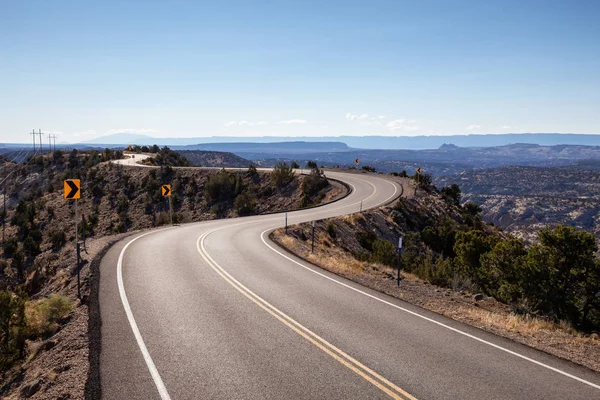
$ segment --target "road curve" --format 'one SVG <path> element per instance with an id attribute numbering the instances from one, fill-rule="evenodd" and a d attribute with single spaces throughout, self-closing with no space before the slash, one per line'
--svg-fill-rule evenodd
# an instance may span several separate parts
<path id="1" fill-rule="evenodd" d="M 440 399 L 600 399 L 600 379 L 597 374 L 568 362 L 443 317 L 366 288 L 317 268 L 282 251 L 268 240 L 268 232 L 284 224 L 283 213 L 189 224 L 147 232 L 125 239 L 111 248 L 101 262 L 99 301 L 102 322 L 100 368 L 102 398 L 109 399 L 346 399 L 354 398 Z M 329 172 L 328 176 L 351 184 L 352 193 L 340 201 L 313 209 L 290 212 L 288 218 L 290 224 L 358 212 L 360 207 L 366 209 L 391 201 L 403 191 L 399 184 L 380 176 Z"/>

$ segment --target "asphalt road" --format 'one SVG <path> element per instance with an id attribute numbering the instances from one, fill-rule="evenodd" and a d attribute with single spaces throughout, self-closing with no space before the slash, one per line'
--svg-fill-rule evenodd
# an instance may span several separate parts
<path id="1" fill-rule="evenodd" d="M 284 224 L 284 214 L 268 215 L 188 224 L 132 236 L 114 246 L 102 260 L 99 297 L 102 322 L 100 371 L 102 395 L 105 399 L 367 399 L 373 398 L 426 399 L 600 399 L 600 376 L 584 368 L 446 318 L 368 289 L 312 266 L 284 252 L 268 240 L 268 232 Z M 374 175 L 328 173 L 354 187 L 352 193 L 340 201 L 318 208 L 289 213 L 289 224 L 357 212 L 362 199 L 364 209 L 388 202 L 402 193 L 401 185 Z"/>

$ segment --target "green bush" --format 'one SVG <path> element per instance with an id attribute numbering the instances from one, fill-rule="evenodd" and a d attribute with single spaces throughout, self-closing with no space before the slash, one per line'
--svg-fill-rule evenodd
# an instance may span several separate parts
<path id="1" fill-rule="evenodd" d="M 302 183 L 301 188 L 305 196 L 310 197 L 316 195 L 320 191 L 325 188 L 329 185 L 329 183 L 323 172 L 319 168 L 315 168 L 311 170 L 309 175 L 304 177 Z"/>
<path id="2" fill-rule="evenodd" d="M 378 239 L 376 234 L 372 231 L 361 231 L 363 232 L 358 232 L 356 235 L 358 243 L 366 250 L 370 252 L 373 252 L 374 248 L 373 247 L 374 242 Z"/>
<path id="3" fill-rule="evenodd" d="M 237 196 L 234 203 L 234 209 L 239 216 L 249 215 L 254 213 L 256 208 L 256 196 L 251 192 L 246 190 Z"/>
<path id="4" fill-rule="evenodd" d="M 375 262 L 386 265 L 391 266 L 395 264 L 397 258 L 396 247 L 389 242 L 385 240 L 376 239 L 372 244 L 373 252 L 371 259 L 374 263 Z"/>
<path id="5" fill-rule="evenodd" d="M 332 222 L 330 221 L 329 221 L 326 227 L 326 231 L 331 238 L 335 238 L 336 236 L 336 234 L 334 226 Z"/>
<path id="6" fill-rule="evenodd" d="M 17 252 L 19 243 L 17 239 L 18 238 L 12 237 L 6 240 L 3 245 L 4 256 L 7 258 L 12 258 L 16 252 Z"/>
<path id="7" fill-rule="evenodd" d="M 518 239 L 506 239 L 496 244 L 490 252 L 483 254 L 480 258 L 482 273 L 487 277 L 484 289 L 486 293 L 505 303 L 513 303 L 521 298 L 524 276 L 523 272 L 526 261 L 527 251 L 522 241 Z"/>
<path id="8" fill-rule="evenodd" d="M 461 195 L 461 191 L 458 185 L 456 184 L 452 184 L 451 186 L 442 188 L 441 193 L 445 200 L 457 206 L 461 205 L 460 204 Z"/>
<path id="9" fill-rule="evenodd" d="M 254 164 L 250 164 L 250 165 L 247 172 L 248 176 L 253 177 L 253 178 L 258 176 L 259 175 L 257 170 Z"/>
<path id="10" fill-rule="evenodd" d="M 491 235 L 487 236 L 483 232 L 473 230 L 468 232 L 461 231 L 456 234 L 456 240 L 454 246 L 454 251 L 456 255 L 455 264 L 458 273 L 469 277 L 482 288 L 488 287 L 489 282 L 489 277 L 481 267 L 481 256 L 486 253 L 490 252 L 496 243 L 497 237 Z"/>
<path id="11" fill-rule="evenodd" d="M 22 356 L 25 343 L 25 330 L 26 326 L 25 307 L 25 301 L 23 297 L 7 291 L 0 291 L 0 370 L 6 371 L 16 359 Z"/>
<path id="12" fill-rule="evenodd" d="M 523 283 L 526 302 L 534 309 L 541 311 L 557 319 L 567 320 L 576 326 L 590 328 L 600 326 L 600 299 L 598 295 L 600 291 L 600 263 L 595 256 L 598 249 L 594 235 L 571 227 L 560 225 L 554 229 L 543 228 L 538 235 L 540 244 L 532 246 L 527 255 L 524 283 Z"/>
<path id="13" fill-rule="evenodd" d="M 220 201 L 232 200 L 235 196 L 235 178 L 230 172 L 223 170 L 217 174 L 210 177 L 205 185 L 205 197 L 209 203 Z"/>
<path id="14" fill-rule="evenodd" d="M 58 251 L 59 250 L 66 244 L 67 240 L 65 232 L 61 230 L 55 230 L 50 232 L 50 240 L 52 247 L 54 251 Z"/>
<path id="15" fill-rule="evenodd" d="M 285 186 L 293 180 L 295 175 L 293 169 L 285 163 L 279 163 L 275 165 L 271 174 L 271 179 L 273 184 L 276 188 L 280 188 Z"/>

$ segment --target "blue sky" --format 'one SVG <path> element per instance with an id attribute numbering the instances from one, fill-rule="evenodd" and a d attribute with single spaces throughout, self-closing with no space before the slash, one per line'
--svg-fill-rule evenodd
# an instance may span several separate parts
<path id="1" fill-rule="evenodd" d="M 332 1 L 101 1 L 0 1 L 0 142 L 28 142 L 32 128 L 57 133 L 61 141 L 84 141 L 115 132 L 138 132 L 160 137 L 281 135 L 286 136 L 395 135 L 532 132 L 600 133 L 600 1 Z"/>

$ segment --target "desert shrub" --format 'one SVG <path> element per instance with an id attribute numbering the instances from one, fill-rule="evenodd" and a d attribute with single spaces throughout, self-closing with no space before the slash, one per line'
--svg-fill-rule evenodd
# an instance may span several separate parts
<path id="1" fill-rule="evenodd" d="M 49 235 L 51 244 L 54 251 L 58 251 L 59 250 L 66 244 L 67 240 L 65 232 L 62 230 L 52 230 Z"/>
<path id="2" fill-rule="evenodd" d="M 421 238 L 426 245 L 431 248 L 434 252 L 439 253 L 447 257 L 455 257 L 454 248 L 455 238 L 458 227 L 455 221 L 449 218 L 444 218 L 443 221 L 435 223 L 432 222 L 421 231 Z"/>
<path id="3" fill-rule="evenodd" d="M 362 167 L 362 171 L 363 170 L 367 172 L 376 172 L 376 169 L 375 168 L 371 166 L 366 165 Z"/>
<path id="4" fill-rule="evenodd" d="M 24 298 L 16 294 L 6 291 L 0 291 L 0 369 L 6 371 L 15 360 L 22 355 L 25 342 L 25 329 L 26 325 L 25 310 L 25 303 Z"/>
<path id="5" fill-rule="evenodd" d="M 366 250 L 370 252 L 374 251 L 373 250 L 373 244 L 377 239 L 377 235 L 372 231 L 363 231 L 357 233 L 356 236 L 358 243 Z"/>
<path id="6" fill-rule="evenodd" d="M 433 179 L 430 173 L 422 173 L 420 174 L 416 174 L 414 177 L 415 180 L 417 180 L 420 187 L 427 187 L 431 186 Z"/>
<path id="7" fill-rule="evenodd" d="M 292 161 L 291 166 L 290 164 L 291 168 L 295 169 L 299 169 L 300 168 L 299 164 L 295 161 Z"/>
<path id="8" fill-rule="evenodd" d="M 205 185 L 205 197 L 209 203 L 219 201 L 231 200 L 234 198 L 235 182 L 235 178 L 230 172 L 223 170 L 217 174 L 210 177 Z"/>
<path id="9" fill-rule="evenodd" d="M 116 209 L 117 213 L 122 213 L 127 211 L 129 206 L 129 202 L 128 198 L 124 195 L 119 195 L 117 201 L 117 205 Z"/>
<path id="10" fill-rule="evenodd" d="M 483 232 L 472 230 L 467 232 L 461 231 L 456 234 L 456 240 L 454 246 L 454 251 L 456 255 L 455 264 L 457 272 L 472 279 L 477 284 L 483 288 L 487 286 L 489 278 L 481 267 L 481 256 L 486 253 L 490 252 L 496 243 L 498 237 L 492 236 L 486 236 Z"/>
<path id="11" fill-rule="evenodd" d="M 256 207 L 256 196 L 250 191 L 246 190 L 237 196 L 234 203 L 234 209 L 240 216 L 254 214 Z"/>
<path id="12" fill-rule="evenodd" d="M 16 252 L 17 252 L 19 243 L 17 239 L 18 238 L 12 237 L 7 239 L 6 240 L 3 245 L 4 256 L 7 258 L 12 258 Z"/>
<path id="13" fill-rule="evenodd" d="M 306 163 L 306 167 L 312 169 L 318 168 L 318 166 L 316 162 L 312 161 L 307 161 Z"/>
<path id="14" fill-rule="evenodd" d="M 28 257 L 35 257 L 41 253 L 40 245 L 42 240 L 42 233 L 37 229 L 29 232 L 28 236 L 25 239 L 23 243 L 23 248 L 24 254 Z"/>
<path id="15" fill-rule="evenodd" d="M 336 236 L 336 234 L 334 226 L 332 222 L 330 221 L 329 221 L 326 227 L 326 231 L 331 238 L 335 238 Z"/>
<path id="16" fill-rule="evenodd" d="M 453 274 L 453 266 L 451 258 L 445 258 L 441 256 L 436 257 L 433 252 L 427 251 L 424 256 L 420 257 L 416 267 L 412 272 L 420 278 L 429 282 L 435 285 L 446 287 L 451 285 Z"/>
<path id="17" fill-rule="evenodd" d="M 316 195 L 320 191 L 325 188 L 329 185 L 329 183 L 323 172 L 319 168 L 315 168 L 311 170 L 309 175 L 304 177 L 302 183 L 301 188 L 305 196 L 310 197 Z"/>
<path id="18" fill-rule="evenodd" d="M 377 239 L 372 243 L 373 253 L 370 259 L 374 262 L 390 266 L 394 265 L 397 258 L 396 248 L 389 241 Z"/>
<path id="19" fill-rule="evenodd" d="M 455 205 L 458 206 L 460 205 L 461 194 L 461 190 L 457 184 L 452 184 L 451 186 L 442 188 L 441 193 L 445 200 L 450 203 Z"/>
<path id="20" fill-rule="evenodd" d="M 466 215 L 475 216 L 477 216 L 480 212 L 481 214 L 482 208 L 477 204 L 472 202 L 468 202 L 463 205 L 463 209 Z"/>
<path id="21" fill-rule="evenodd" d="M 250 164 L 250 165 L 247 172 L 248 176 L 252 177 L 256 177 L 258 176 L 258 172 L 254 164 Z"/>
<path id="22" fill-rule="evenodd" d="M 486 280 L 484 289 L 486 293 L 505 303 L 514 303 L 522 296 L 524 273 L 523 267 L 526 261 L 527 251 L 522 241 L 518 239 L 507 239 L 497 243 L 490 252 L 481 255 L 480 259 L 482 272 L 486 276 Z"/>
<path id="23" fill-rule="evenodd" d="M 67 297 L 59 294 L 53 294 L 48 298 L 28 303 L 26 309 L 27 331 L 27 336 L 31 338 L 43 337 L 55 333 L 59 327 L 59 322 L 67 316 L 74 308 L 73 302 Z"/>
<path id="24" fill-rule="evenodd" d="M 285 163 L 279 163 L 275 165 L 271 174 L 271 180 L 273 184 L 276 188 L 280 188 L 285 186 L 293 180 L 295 175 L 293 169 Z"/>
<path id="25" fill-rule="evenodd" d="M 600 264 L 595 255 L 598 249 L 594 235 L 571 227 L 560 225 L 553 229 L 549 228 L 542 229 L 538 234 L 539 244 L 532 246 L 527 255 L 523 286 L 526 301 L 533 309 L 541 311 L 558 320 L 567 320 L 576 326 L 591 328 L 600 326 L 600 300 L 598 296 L 600 292 Z"/>

